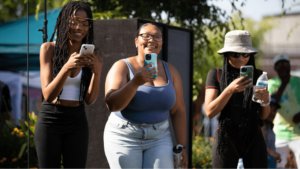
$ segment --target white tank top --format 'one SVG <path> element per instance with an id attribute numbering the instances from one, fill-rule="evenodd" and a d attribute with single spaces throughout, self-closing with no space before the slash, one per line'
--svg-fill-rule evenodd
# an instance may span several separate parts
<path id="1" fill-rule="evenodd" d="M 59 98 L 61 100 L 66 100 L 79 101 L 80 93 L 80 88 L 82 72 L 82 68 L 81 67 L 79 74 L 75 77 L 72 78 L 68 76 L 64 85 L 63 88 L 62 92 Z"/>

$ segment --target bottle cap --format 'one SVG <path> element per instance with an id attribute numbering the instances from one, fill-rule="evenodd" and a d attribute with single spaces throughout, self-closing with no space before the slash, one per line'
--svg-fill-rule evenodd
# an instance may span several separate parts
<path id="1" fill-rule="evenodd" d="M 173 148 L 173 152 L 177 154 L 182 152 L 183 147 L 179 146 L 180 147 L 174 146 Z"/>

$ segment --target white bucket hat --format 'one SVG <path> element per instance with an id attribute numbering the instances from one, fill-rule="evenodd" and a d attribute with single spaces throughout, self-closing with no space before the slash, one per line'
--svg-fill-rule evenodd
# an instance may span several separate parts
<path id="1" fill-rule="evenodd" d="M 223 54 L 226 52 L 247 53 L 254 53 L 254 54 L 258 53 L 258 50 L 254 49 L 252 46 L 252 42 L 250 33 L 248 31 L 238 30 L 234 30 L 227 33 L 226 32 L 225 39 L 224 47 L 220 50 L 219 49 L 218 54 Z"/>

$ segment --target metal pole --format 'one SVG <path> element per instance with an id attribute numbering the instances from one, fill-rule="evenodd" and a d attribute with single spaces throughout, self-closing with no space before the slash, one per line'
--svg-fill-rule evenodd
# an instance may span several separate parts
<path id="1" fill-rule="evenodd" d="M 27 109 L 27 120 L 28 128 L 27 133 L 28 131 L 27 144 L 27 164 L 29 169 L 29 162 L 30 164 L 29 157 L 29 153 L 30 155 L 29 149 L 30 145 L 29 144 L 30 133 L 29 126 L 30 128 L 29 113 L 28 115 L 29 111 L 29 3 L 28 1 L 30 0 L 27 0 L 27 103 L 26 101 Z"/>
<path id="2" fill-rule="evenodd" d="M 47 22 L 48 24 L 47 17 L 47 0 L 44 0 L 44 31 L 43 42 L 47 42 L 47 37 L 48 39 L 47 32 Z"/>
<path id="3" fill-rule="evenodd" d="M 47 17 L 47 0 L 44 0 L 44 27 L 42 29 L 38 29 L 38 31 L 42 31 L 43 33 L 43 43 L 47 42 L 47 37 L 48 39 L 47 32 L 47 22 L 48 24 Z"/>

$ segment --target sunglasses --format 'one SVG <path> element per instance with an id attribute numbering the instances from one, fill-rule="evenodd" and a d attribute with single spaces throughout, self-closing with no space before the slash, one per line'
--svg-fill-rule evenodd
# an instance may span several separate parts
<path id="1" fill-rule="evenodd" d="M 247 58 L 252 54 L 248 53 L 230 53 L 230 54 L 232 57 L 237 58 L 241 55 L 245 58 Z"/>

